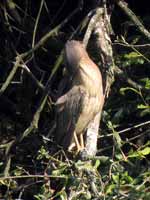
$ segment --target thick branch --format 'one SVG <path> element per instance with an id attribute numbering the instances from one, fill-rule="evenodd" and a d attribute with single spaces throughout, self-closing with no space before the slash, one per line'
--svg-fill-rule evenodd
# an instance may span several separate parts
<path id="1" fill-rule="evenodd" d="M 114 63 L 112 47 L 109 30 L 108 31 L 109 23 L 111 23 L 107 20 L 111 18 L 109 16 L 108 18 L 106 11 L 105 12 L 104 16 L 101 16 L 96 24 L 95 29 L 94 31 L 97 37 L 97 47 L 100 53 L 99 54 L 101 59 L 102 67 L 102 68 L 105 72 L 105 76 L 103 76 L 103 80 L 105 77 L 104 84 L 104 93 L 105 97 L 108 97 L 109 91 L 112 84 L 114 80 Z"/>
<path id="2" fill-rule="evenodd" d="M 100 120 L 103 106 L 103 104 L 99 113 L 97 113 L 97 114 L 91 123 L 89 124 L 86 135 L 86 145 L 85 154 L 86 152 L 85 156 L 83 151 L 83 154 L 81 156 L 84 160 L 84 156 L 88 158 L 90 156 L 94 156 L 96 154 L 97 148 L 97 140 L 99 129 Z M 86 47 L 87 45 L 87 44 L 94 29 L 96 25 L 97 21 L 99 21 L 99 19 L 103 14 L 103 8 L 98 8 L 96 11 L 95 15 L 92 17 L 89 23 L 88 27 L 84 36 L 84 38 L 83 42 Z"/>
<path id="3" fill-rule="evenodd" d="M 96 14 L 93 16 L 88 25 L 88 27 L 84 36 L 83 42 L 86 47 L 87 45 L 93 30 L 96 24 L 96 23 L 98 20 L 101 14 L 102 16 L 103 12 L 103 9 L 102 8 L 98 8 L 96 11 Z"/>

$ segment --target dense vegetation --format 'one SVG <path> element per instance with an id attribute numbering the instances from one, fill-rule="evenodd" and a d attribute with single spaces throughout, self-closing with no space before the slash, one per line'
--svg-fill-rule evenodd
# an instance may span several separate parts
<path id="1" fill-rule="evenodd" d="M 101 119 L 100 130 L 97 155 L 85 161 L 72 154 L 69 154 L 61 149 L 55 147 L 57 146 L 53 140 L 52 130 L 54 125 L 54 107 L 59 83 L 63 76 L 63 71 L 65 64 L 63 60 L 63 48 L 67 40 L 71 38 L 82 41 L 92 15 L 87 14 L 92 13 L 99 7 L 105 5 L 105 1 L 71 1 L 67 0 L 61 1 L 36 0 L 36 2 L 29 0 L 4 0 L 0 2 L 0 53 L 0 199 L 63 199 L 75 200 L 78 199 L 99 199 L 110 200 L 114 199 L 125 200 L 150 200 L 150 156 L 150 66 L 150 33 L 146 30 L 150 30 L 150 9 L 146 0 L 140 1 L 133 0 L 128 2 L 128 6 L 129 10 L 126 11 L 120 7 L 117 0 L 111 1 L 107 0 L 107 8 L 110 13 L 112 30 L 111 35 L 114 62 L 117 70 L 114 73 L 114 81 L 111 87 L 108 97 L 105 102 Z M 95 39 L 93 34 L 90 38 L 88 45 L 88 51 L 92 58 L 101 67 L 99 58 L 97 55 L 97 50 L 94 46 Z M 130 16 L 129 12 L 130 8 L 133 12 Z M 134 16 L 137 17 L 138 22 L 134 20 Z M 143 27 L 139 26 L 142 21 Z"/>

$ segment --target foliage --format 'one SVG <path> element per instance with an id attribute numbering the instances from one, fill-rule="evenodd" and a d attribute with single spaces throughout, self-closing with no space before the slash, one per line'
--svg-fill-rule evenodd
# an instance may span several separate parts
<path id="1" fill-rule="evenodd" d="M 105 103 L 101 123 L 101 134 L 98 139 L 98 149 L 97 156 L 86 161 L 82 161 L 75 155 L 65 152 L 54 143 L 53 138 L 50 133 L 53 128 L 54 112 L 53 106 L 58 88 L 58 83 L 64 74 L 63 69 L 64 65 L 62 57 L 63 53 L 62 50 L 65 43 L 69 38 L 83 39 L 83 35 L 86 30 L 88 23 L 87 14 L 93 9 L 90 1 L 85 2 L 82 9 L 82 5 L 78 5 L 76 1 L 51 1 L 37 0 L 36 3 L 30 0 L 24 1 L 9 0 L 0 2 L 0 24 L 1 28 L 0 35 L 0 41 L 1 45 L 0 54 L 0 98 L 1 102 L 0 107 L 0 199 L 31 199 L 42 200 L 46 199 L 77 200 L 99 199 L 110 200 L 114 199 L 125 200 L 150 200 L 150 171 L 149 167 L 150 163 L 150 144 L 149 140 L 150 136 L 150 66 L 150 57 L 148 40 L 140 35 L 142 34 L 136 30 L 136 26 L 127 19 L 119 8 L 115 6 L 112 15 L 111 22 L 113 26 L 115 40 L 113 44 L 115 64 L 123 71 L 124 79 L 120 76 L 116 75 L 115 80 L 108 98 Z M 146 12 L 146 5 L 143 9 L 140 1 L 133 4 L 129 2 L 129 5 L 141 19 L 148 28 L 149 13 Z M 3 87 L 13 68 L 16 70 L 13 77 L 5 88 Z M 43 101 L 46 88 L 50 80 L 51 89 L 48 88 L 51 97 L 47 98 Z M 91 42 L 89 49 L 95 60 L 99 60 Z M 49 39 L 45 39 L 46 33 L 49 33 Z M 17 59 L 20 59 L 17 66 Z"/>

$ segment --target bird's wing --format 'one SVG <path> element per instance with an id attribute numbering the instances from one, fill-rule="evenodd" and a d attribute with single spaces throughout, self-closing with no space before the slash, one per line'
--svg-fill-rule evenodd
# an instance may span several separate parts
<path id="1" fill-rule="evenodd" d="M 56 103 L 56 121 L 57 125 L 56 130 L 56 141 L 65 148 L 68 148 L 71 143 L 73 136 L 74 131 L 76 127 L 75 128 L 78 119 L 82 110 L 84 98 L 85 98 L 86 92 L 84 88 L 80 86 L 74 86 L 74 87 L 67 92 L 67 93 L 59 98 Z"/>

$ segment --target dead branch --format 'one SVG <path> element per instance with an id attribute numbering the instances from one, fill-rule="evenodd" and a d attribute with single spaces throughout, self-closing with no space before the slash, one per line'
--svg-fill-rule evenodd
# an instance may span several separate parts
<path id="1" fill-rule="evenodd" d="M 124 0 L 116 0 L 117 5 L 123 10 L 130 19 L 136 26 L 141 33 L 149 40 L 150 40 L 150 33 L 144 26 L 133 12 L 129 7 L 128 9 L 128 5 L 125 1 L 124 3 Z"/>
<path id="2" fill-rule="evenodd" d="M 30 70 L 27 66 L 28 65 L 22 64 L 20 67 L 24 69 L 29 75 L 39 88 L 43 91 L 45 91 L 45 87 L 35 76 Z"/>
<path id="3" fill-rule="evenodd" d="M 95 15 L 92 17 L 88 25 L 88 27 L 84 36 L 83 42 L 86 48 L 87 45 L 93 30 L 96 24 L 96 23 L 98 20 L 101 14 L 102 16 L 103 12 L 103 9 L 102 8 L 98 8 L 96 11 Z"/>
<path id="4" fill-rule="evenodd" d="M 3 94 L 11 82 L 17 70 L 20 65 L 20 63 L 22 59 L 20 55 L 16 57 L 16 60 L 14 65 L 8 76 L 6 80 L 3 84 L 0 90 L 0 96 Z"/>

